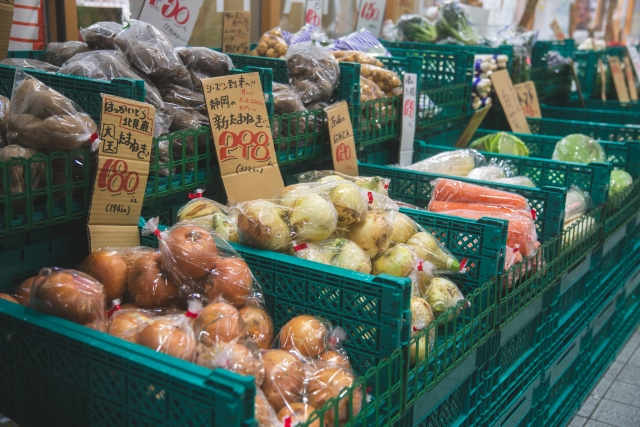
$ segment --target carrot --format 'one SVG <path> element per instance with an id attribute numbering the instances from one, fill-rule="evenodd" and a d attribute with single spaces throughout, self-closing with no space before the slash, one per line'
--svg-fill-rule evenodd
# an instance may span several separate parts
<path id="1" fill-rule="evenodd" d="M 528 202 L 523 196 L 513 193 L 494 189 L 482 186 L 444 178 L 440 178 L 436 180 L 433 190 L 432 200 L 465 203 L 474 203 L 492 206 L 510 207 L 514 209 L 519 209 L 529 211 L 530 209 Z"/>
<path id="2" fill-rule="evenodd" d="M 507 245 L 513 247 L 518 247 L 523 256 L 527 257 L 535 254 L 537 249 L 537 234 L 534 223 L 532 218 L 526 218 L 520 215 L 516 215 L 507 213 L 501 213 L 481 211 L 465 210 L 454 210 L 450 211 L 440 212 L 447 215 L 463 217 L 473 219 L 478 219 L 482 217 L 488 217 L 509 220 L 507 239 Z"/>
<path id="3" fill-rule="evenodd" d="M 455 210 L 461 210 L 480 211 L 496 213 L 500 213 L 520 215 L 527 219 L 532 217 L 531 213 L 521 210 L 517 210 L 512 208 L 497 206 L 492 206 L 475 203 L 465 203 L 431 200 L 428 206 L 428 210 L 432 212 L 443 212 Z"/>

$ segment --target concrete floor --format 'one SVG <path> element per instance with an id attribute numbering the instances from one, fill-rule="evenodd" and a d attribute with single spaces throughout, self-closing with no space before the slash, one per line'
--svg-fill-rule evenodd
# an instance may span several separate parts
<path id="1" fill-rule="evenodd" d="M 631 337 L 620 352 L 613 363 L 593 390 L 568 427 L 640 427 L 640 326 Z"/>

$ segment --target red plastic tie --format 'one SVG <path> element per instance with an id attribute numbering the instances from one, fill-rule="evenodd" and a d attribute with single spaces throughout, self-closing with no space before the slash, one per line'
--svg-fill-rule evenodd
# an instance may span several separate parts
<path id="1" fill-rule="evenodd" d="M 419 262 L 418 267 L 417 265 L 417 270 L 419 271 L 423 271 L 423 262 Z"/>
<path id="2" fill-rule="evenodd" d="M 384 189 L 388 189 L 389 188 L 389 184 L 385 184 L 384 187 Z"/>
<path id="3" fill-rule="evenodd" d="M 120 304 L 117 304 L 115 305 L 107 311 L 107 317 L 111 317 L 115 311 L 117 311 L 121 309 L 121 308 Z"/>
<path id="4" fill-rule="evenodd" d="M 292 416 L 288 415 L 283 419 L 283 427 L 291 427 L 292 423 L 291 417 Z"/>
<path id="5" fill-rule="evenodd" d="M 155 229 L 157 230 L 154 230 L 154 235 L 158 237 L 160 240 L 161 236 L 161 231 L 159 229 Z"/>
<path id="6" fill-rule="evenodd" d="M 373 202 L 373 196 L 371 190 L 370 192 L 369 190 L 368 195 L 369 204 L 372 204 Z"/>
<path id="7" fill-rule="evenodd" d="M 202 198 L 202 192 L 197 192 L 193 193 L 189 193 L 188 198 L 191 199 Z"/>
<path id="8" fill-rule="evenodd" d="M 513 252 L 516 253 L 519 251 L 519 247 L 515 246 L 517 247 L 513 247 Z"/>
<path id="9" fill-rule="evenodd" d="M 537 217 L 535 209 L 531 209 L 531 215 L 534 221 L 535 219 L 536 221 L 536 217 Z"/>
<path id="10" fill-rule="evenodd" d="M 468 262 L 467 258 L 463 258 L 460 263 L 460 267 L 459 271 L 461 271 L 465 269 L 466 267 Z"/>
<path id="11" fill-rule="evenodd" d="M 188 311 L 184 314 L 188 317 L 191 318 L 196 318 L 198 317 L 198 313 L 195 313 Z"/>
<path id="12" fill-rule="evenodd" d="M 98 133 L 93 133 L 90 137 L 89 139 L 91 143 L 92 142 L 93 142 L 99 138 L 99 137 Z"/>
<path id="13" fill-rule="evenodd" d="M 367 387 L 366 390 L 366 394 L 369 394 L 373 389 L 371 387 Z"/>
<path id="14" fill-rule="evenodd" d="M 412 331 L 416 332 L 417 330 L 418 332 L 418 328 L 415 326 L 413 326 L 412 329 Z"/>
<path id="15" fill-rule="evenodd" d="M 302 243 L 297 245 L 293 248 L 295 252 L 299 251 L 300 250 L 306 249 L 308 248 L 308 244 L 306 243 Z"/>

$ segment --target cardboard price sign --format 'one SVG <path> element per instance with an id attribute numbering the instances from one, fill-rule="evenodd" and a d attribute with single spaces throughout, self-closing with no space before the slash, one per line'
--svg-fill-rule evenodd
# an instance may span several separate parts
<path id="1" fill-rule="evenodd" d="M 625 75 L 627 80 L 627 84 L 629 92 L 629 96 L 632 101 L 638 100 L 638 94 L 636 85 L 632 69 L 630 63 L 629 58 L 625 57 L 624 59 L 625 69 Z"/>
<path id="2" fill-rule="evenodd" d="M 150 23 L 164 33 L 174 46 L 186 46 L 194 29 L 199 14 L 203 4 L 204 0 L 147 0 L 143 6 L 139 18 L 142 21 Z"/>
<path id="3" fill-rule="evenodd" d="M 271 196 L 284 186 L 277 159 L 262 87 L 257 73 L 241 74 L 203 79 L 202 84 L 208 111 L 214 143 L 219 162 L 224 185 L 229 200 L 240 202 Z"/>
<path id="4" fill-rule="evenodd" d="M 366 28 L 378 38 L 380 35 L 386 4 L 386 0 L 372 0 L 374 1 L 361 0 L 360 5 L 356 29 L 357 31 L 363 28 Z"/>
<path id="5" fill-rule="evenodd" d="M 249 51 L 251 24 L 251 13 L 247 11 L 230 11 L 223 14 L 223 29 L 222 48 L 224 53 L 245 54 Z"/>
<path id="6" fill-rule="evenodd" d="M 417 106 L 417 75 L 413 73 L 405 73 L 403 77 L 403 94 L 402 117 L 402 126 L 400 150 L 400 166 L 406 166 L 412 163 L 413 147 L 415 137 Z"/>
<path id="7" fill-rule="evenodd" d="M 609 66 L 614 85 L 619 102 L 629 102 L 630 100 L 624 76 L 621 69 L 619 57 L 612 55 L 608 57 Z"/>
<path id="8" fill-rule="evenodd" d="M 566 39 L 564 33 L 556 19 L 555 19 L 551 22 L 550 26 L 552 29 L 557 39 L 557 40 L 562 41 Z"/>
<path id="9" fill-rule="evenodd" d="M 521 107 L 524 114 L 528 117 L 542 118 L 542 117 L 535 84 L 531 81 L 527 81 L 513 86 L 515 90 Z"/>
<path id="10" fill-rule="evenodd" d="M 531 134 L 528 123 L 520 105 L 517 94 L 512 83 L 511 79 L 507 70 L 501 70 L 491 74 L 490 78 L 500 101 L 502 107 L 513 132 L 524 133 Z"/>
<path id="11" fill-rule="evenodd" d="M 305 17 L 305 23 L 312 25 L 316 27 L 320 27 L 322 22 L 323 8 L 323 0 L 306 0 Z"/>
<path id="12" fill-rule="evenodd" d="M 462 134 L 458 140 L 455 145 L 456 148 L 465 148 L 468 144 L 472 137 L 475 133 L 488 112 L 491 107 L 491 104 L 476 111 L 473 115 L 470 121 Z"/>
<path id="13" fill-rule="evenodd" d="M 331 148 L 334 167 L 335 171 L 353 176 L 358 176 L 358 168 L 352 123 L 350 117 L 348 107 L 346 101 L 342 101 L 325 108 L 328 118 L 329 130 L 331 141 Z"/>
<path id="14" fill-rule="evenodd" d="M 102 115 L 97 169 L 88 221 L 90 251 L 94 251 L 100 248 L 111 246 L 119 247 L 139 245 L 138 222 L 149 172 L 149 163 L 153 140 L 154 121 L 156 112 L 154 107 L 148 104 L 110 95 L 103 95 Z"/>
<path id="15" fill-rule="evenodd" d="M 606 75 L 602 61 L 598 58 L 598 71 L 600 75 L 601 85 L 601 100 L 605 101 L 606 99 Z"/>

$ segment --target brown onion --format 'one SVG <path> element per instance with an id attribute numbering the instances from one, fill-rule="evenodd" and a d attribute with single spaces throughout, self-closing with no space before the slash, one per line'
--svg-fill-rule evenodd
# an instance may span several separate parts
<path id="1" fill-rule="evenodd" d="M 257 388 L 254 403 L 254 410 L 255 418 L 258 423 L 258 427 L 275 427 L 278 420 L 276 416 L 276 412 L 268 401 L 263 391 L 259 388 Z"/>
<path id="2" fill-rule="evenodd" d="M 233 306 L 223 302 L 209 304 L 204 307 L 196 319 L 194 325 L 194 329 L 199 341 L 206 345 L 212 346 L 216 343 L 223 342 L 229 342 L 237 338 L 245 333 L 245 326 L 237 309 Z"/>
<path id="3" fill-rule="evenodd" d="M 287 404 L 301 401 L 305 375 L 304 365 L 302 361 L 294 355 L 284 350 L 269 350 L 262 354 L 265 368 L 265 377 L 262 388 L 269 402 L 277 412 L 279 411 Z"/>
<path id="4" fill-rule="evenodd" d="M 319 358 L 336 366 L 344 368 L 351 371 L 351 365 L 349 360 L 347 356 L 338 352 L 332 350 L 328 350 L 321 354 Z"/>
<path id="5" fill-rule="evenodd" d="M 329 399 L 339 397 L 342 390 L 351 386 L 355 380 L 354 376 L 344 369 L 337 367 L 331 367 L 318 370 L 308 379 L 307 388 L 307 395 L 308 403 L 317 408 L 322 408 Z M 353 392 L 353 405 L 350 413 L 349 408 L 351 399 L 347 393 L 343 393 L 344 397 L 339 400 L 338 409 L 339 415 L 339 424 L 343 424 L 348 421 L 349 417 L 358 415 L 362 407 L 362 388 L 358 386 Z M 334 425 L 334 410 L 330 410 L 325 413 L 325 425 Z"/>
<path id="6" fill-rule="evenodd" d="M 136 342 L 158 352 L 164 353 L 185 360 L 194 360 L 196 349 L 196 340 L 191 331 L 184 328 L 182 324 L 174 318 L 157 318 L 150 321 L 139 333 Z"/>
<path id="7" fill-rule="evenodd" d="M 33 284 L 37 282 L 37 279 L 42 279 L 42 276 L 35 276 L 25 280 L 19 285 L 14 294 L 14 296 L 18 303 L 24 306 L 28 306 L 30 301 L 31 295 L 31 291 Z"/>
<path id="8" fill-rule="evenodd" d="M 245 306 L 239 310 L 239 313 L 246 326 L 247 334 L 258 346 L 260 348 L 265 350 L 271 348 L 274 336 L 274 327 L 272 319 L 267 312 L 260 308 L 252 306 Z"/>
<path id="9" fill-rule="evenodd" d="M 302 315 L 292 319 L 282 327 L 280 334 L 280 348 L 287 350 L 295 350 L 304 357 L 309 358 L 315 358 L 325 351 L 325 343 L 328 331 L 322 321 L 312 316 L 306 315 Z"/>
<path id="10" fill-rule="evenodd" d="M 1 299 L 18 304 L 20 303 L 15 299 L 15 298 L 8 294 L 2 293 L 0 293 L 0 299 Z"/>
<path id="11" fill-rule="evenodd" d="M 155 252 L 143 255 L 134 261 L 128 271 L 128 292 L 135 305 L 146 308 L 165 308 L 177 301 L 180 297 L 180 292 L 167 273 L 161 270 L 161 256 L 160 252 Z"/>
<path id="12" fill-rule="evenodd" d="M 241 375 L 254 377 L 257 387 L 261 386 L 263 382 L 265 373 L 263 361 L 258 351 L 254 352 L 244 345 L 239 343 L 228 343 L 230 344 L 216 346 L 212 347 L 200 344 L 198 348 L 196 359 L 196 363 L 212 369 L 218 367 L 234 372 Z"/>
<path id="13" fill-rule="evenodd" d="M 214 300 L 221 296 L 226 301 L 238 307 L 240 307 L 246 303 L 247 299 L 253 292 L 253 277 L 248 266 L 243 260 L 233 257 L 219 259 L 213 272 L 207 278 L 205 285 L 205 291 L 209 300 Z"/>
<path id="14" fill-rule="evenodd" d="M 108 333 L 112 335 L 131 342 L 136 342 L 137 340 L 138 334 L 145 324 L 149 323 L 150 317 L 141 312 L 135 311 L 117 311 L 112 316 L 109 322 Z"/>
<path id="15" fill-rule="evenodd" d="M 170 231 L 166 239 L 167 247 L 175 261 L 178 270 L 189 277 L 195 279 L 201 278 L 208 274 L 215 267 L 218 260 L 218 253 L 214 238 L 203 228 L 196 226 L 179 226 Z"/>
<path id="16" fill-rule="evenodd" d="M 310 417 L 312 413 L 317 409 L 312 406 L 301 402 L 295 402 L 297 403 L 292 403 L 286 406 L 279 411 L 277 415 L 279 421 L 284 421 L 284 418 L 288 416 L 291 417 L 292 425 L 295 425 L 305 423 Z M 316 421 L 312 422 L 308 427 L 319 427 L 320 423 L 317 418 Z"/>
<path id="17" fill-rule="evenodd" d="M 94 278 L 104 286 L 107 296 L 107 301 L 111 301 L 118 298 L 121 298 L 126 288 L 127 280 L 127 265 L 124 259 L 114 250 L 99 250 L 89 255 L 80 265 L 79 270 L 89 275 Z"/>

